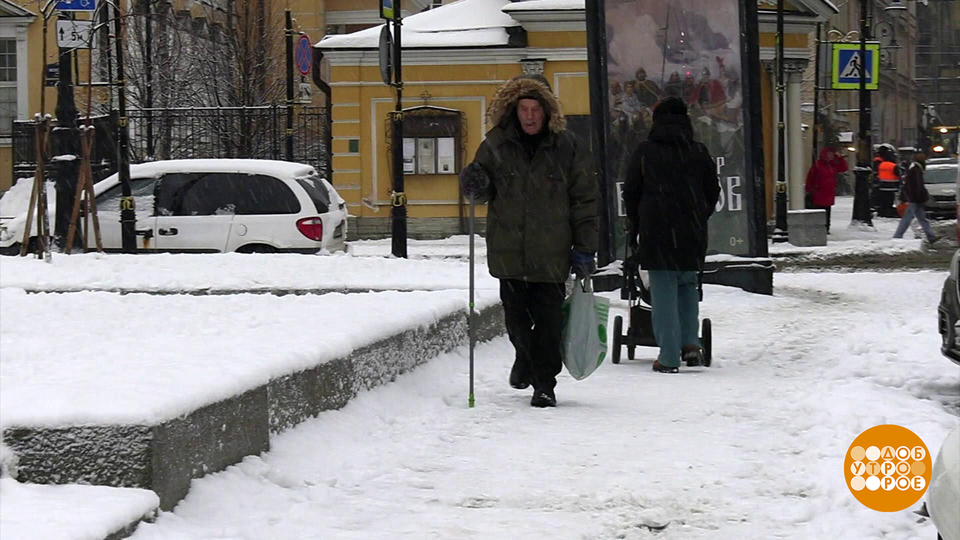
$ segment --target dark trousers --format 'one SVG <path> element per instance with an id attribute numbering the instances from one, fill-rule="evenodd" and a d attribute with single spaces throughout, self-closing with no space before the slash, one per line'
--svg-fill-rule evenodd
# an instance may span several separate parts
<path id="1" fill-rule="evenodd" d="M 810 207 L 814 209 L 821 209 L 825 210 L 826 214 L 826 229 L 829 234 L 831 219 L 831 206 L 823 206 L 811 205 Z"/>
<path id="2" fill-rule="evenodd" d="M 899 217 L 898 213 L 894 205 L 896 195 L 898 191 L 890 190 L 879 190 L 877 195 L 878 203 L 878 216 L 883 217 Z"/>
<path id="3" fill-rule="evenodd" d="M 561 308 L 565 295 L 564 283 L 536 283 L 519 280 L 502 280 L 500 282 L 500 295 L 505 315 L 505 322 L 509 337 L 516 350 L 516 361 L 526 367 L 526 371 L 530 376 L 533 387 L 537 390 L 552 391 L 556 384 L 556 377 L 562 369 L 561 344 L 561 336 L 563 323 Z"/>

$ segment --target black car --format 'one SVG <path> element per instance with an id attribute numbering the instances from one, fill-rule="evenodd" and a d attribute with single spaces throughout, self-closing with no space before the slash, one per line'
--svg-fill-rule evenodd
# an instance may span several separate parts
<path id="1" fill-rule="evenodd" d="M 950 272 L 943 286 L 941 299 L 938 309 L 938 326 L 942 339 L 941 350 L 942 354 L 960 366 L 960 285 L 958 285 L 958 276 L 960 261 L 960 250 L 957 250 L 952 258 Z"/>

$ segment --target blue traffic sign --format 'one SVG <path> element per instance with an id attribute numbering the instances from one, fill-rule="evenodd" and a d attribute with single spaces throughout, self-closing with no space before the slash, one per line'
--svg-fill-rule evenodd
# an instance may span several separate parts
<path id="1" fill-rule="evenodd" d="M 865 47 L 865 58 L 861 58 L 861 46 L 857 43 L 833 43 L 831 88 L 836 89 L 845 89 L 856 90 L 860 88 L 861 78 L 865 80 L 866 89 L 875 91 L 878 87 L 879 75 L 879 43 L 867 43 Z"/>
<path id="2" fill-rule="evenodd" d="M 295 63 L 299 72 L 303 75 L 307 75 L 309 74 L 312 62 L 312 50 L 309 37 L 305 34 L 301 34 L 295 48 Z"/>
<path id="3" fill-rule="evenodd" d="M 62 11 L 94 11 L 96 8 L 96 0 L 59 0 L 56 5 L 55 9 Z"/>

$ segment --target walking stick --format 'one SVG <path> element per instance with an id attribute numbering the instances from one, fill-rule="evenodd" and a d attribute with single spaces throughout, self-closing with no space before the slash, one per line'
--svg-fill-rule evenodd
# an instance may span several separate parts
<path id="1" fill-rule="evenodd" d="M 474 281 L 474 262 L 475 252 L 474 247 L 475 203 L 471 198 L 469 212 L 469 310 L 468 323 L 469 345 L 469 395 L 468 404 L 469 408 L 475 407 L 474 386 L 474 357 L 475 335 L 474 306 L 475 308 L 474 293 L 475 284 Z"/>

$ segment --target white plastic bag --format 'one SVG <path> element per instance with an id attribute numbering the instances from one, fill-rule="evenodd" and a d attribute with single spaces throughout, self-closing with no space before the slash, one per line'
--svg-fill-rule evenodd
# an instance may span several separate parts
<path id="1" fill-rule="evenodd" d="M 564 301 L 562 308 L 564 324 L 562 334 L 562 348 L 563 362 L 571 376 L 577 380 L 582 380 L 591 374 L 601 365 L 607 354 L 607 324 L 609 309 L 609 299 L 593 294 L 592 286 L 589 278 L 585 283 L 578 279 L 574 283 L 573 293 Z"/>

